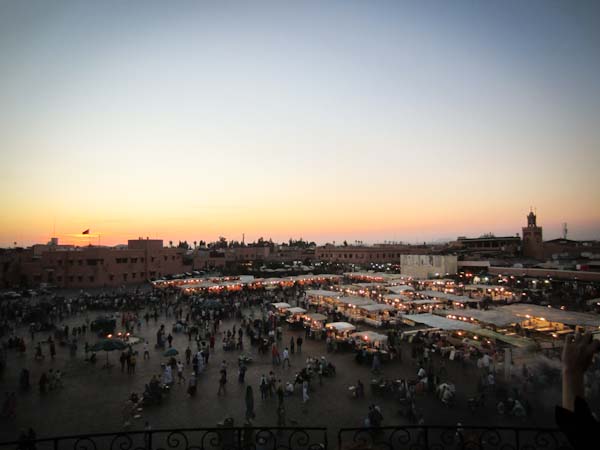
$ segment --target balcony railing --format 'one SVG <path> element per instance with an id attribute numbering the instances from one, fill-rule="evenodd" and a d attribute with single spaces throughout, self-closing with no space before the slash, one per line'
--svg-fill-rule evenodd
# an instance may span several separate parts
<path id="1" fill-rule="evenodd" d="M 360 450 L 364 449 L 391 450 L 444 450 L 448 449 L 459 450 L 572 450 L 565 435 L 557 429 L 493 427 L 475 427 L 467 426 L 455 427 L 433 426 L 406 426 L 402 427 L 361 428 L 363 429 L 349 428 L 340 429 L 338 433 L 338 446 L 340 450 Z"/>
<path id="2" fill-rule="evenodd" d="M 135 431 L 68 436 L 0 443 L 0 450 L 228 450 L 328 450 L 328 433 L 326 428 L 279 427 L 220 427 L 211 428 Z M 557 429 L 492 427 L 404 426 L 400 427 L 362 428 L 341 428 L 337 434 L 337 446 L 338 450 L 490 450 L 572 450 L 564 434 Z"/>

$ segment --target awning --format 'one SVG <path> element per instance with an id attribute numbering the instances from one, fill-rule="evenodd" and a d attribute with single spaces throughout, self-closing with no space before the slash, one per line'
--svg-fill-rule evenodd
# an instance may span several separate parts
<path id="1" fill-rule="evenodd" d="M 353 325 L 349 323 L 345 322 L 332 322 L 334 323 L 329 323 L 325 325 L 326 328 L 333 329 L 339 332 L 352 331 L 356 329 L 357 328 Z"/>

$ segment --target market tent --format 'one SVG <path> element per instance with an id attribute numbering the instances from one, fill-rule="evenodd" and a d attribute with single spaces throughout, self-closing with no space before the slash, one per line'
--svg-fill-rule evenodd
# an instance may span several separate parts
<path id="1" fill-rule="evenodd" d="M 328 317 L 322 314 L 318 313 L 309 313 L 304 315 L 305 318 L 315 321 L 323 321 L 328 319 Z"/>
<path id="2" fill-rule="evenodd" d="M 441 302 L 437 300 L 425 299 L 419 299 L 415 300 L 408 300 L 402 303 L 404 304 L 417 305 L 427 305 L 440 304 Z"/>
<path id="3" fill-rule="evenodd" d="M 404 303 L 412 300 L 411 298 L 407 297 L 403 294 L 385 294 L 383 297 L 384 300 L 392 301 L 396 302 L 400 302 Z"/>
<path id="4" fill-rule="evenodd" d="M 380 304 L 376 303 L 376 304 L 361 305 L 356 307 L 359 309 L 370 312 L 387 311 L 395 310 L 395 307 L 391 305 L 385 304 Z"/>
<path id="5" fill-rule="evenodd" d="M 515 347 L 527 349 L 532 349 L 536 348 L 536 343 L 532 339 L 524 337 L 518 336 L 509 336 L 484 328 L 480 328 L 472 332 L 475 334 L 483 337 L 492 338 L 502 342 L 504 342 Z"/>
<path id="6" fill-rule="evenodd" d="M 375 304 L 375 302 L 367 298 L 363 297 L 352 296 L 348 296 L 346 297 L 341 297 L 337 299 L 336 298 L 336 302 L 346 304 L 344 305 L 357 306 L 361 306 L 366 305 Z"/>
<path id="7" fill-rule="evenodd" d="M 399 294 L 409 292 L 414 292 L 414 288 L 410 286 L 406 285 L 402 285 L 398 286 L 392 286 L 388 287 L 388 289 L 391 293 L 395 294 Z"/>
<path id="8" fill-rule="evenodd" d="M 291 305 L 287 303 L 283 302 L 278 302 L 276 303 L 271 303 L 272 306 L 277 309 L 287 309 L 291 308 Z"/>
<path id="9" fill-rule="evenodd" d="M 342 296 L 343 294 L 339 292 L 337 292 L 326 290 L 322 290 L 318 289 L 320 290 L 306 290 L 306 294 L 307 296 L 318 297 L 326 297 L 337 298 Z"/>
<path id="10" fill-rule="evenodd" d="M 332 322 L 334 323 L 329 323 L 324 326 L 329 329 L 333 329 L 339 332 L 352 331 L 353 331 L 357 328 L 355 326 L 349 323 L 345 322 Z"/>
<path id="11" fill-rule="evenodd" d="M 435 298 L 458 303 L 462 303 L 462 304 L 470 302 L 480 302 L 483 300 L 480 298 L 470 298 L 466 296 L 461 296 L 453 294 L 435 291 L 421 291 L 420 294 L 428 297 Z"/>
<path id="12" fill-rule="evenodd" d="M 457 316 L 476 320 L 483 323 L 492 324 L 498 326 L 506 326 L 514 323 L 520 321 L 513 313 L 496 308 L 487 310 L 471 309 L 463 309 L 457 310 L 445 309 L 436 311 L 436 314 L 442 316 L 454 316 L 449 318 L 453 319 Z"/>
<path id="13" fill-rule="evenodd" d="M 463 290 L 485 290 L 489 289 L 494 290 L 508 290 L 507 286 L 497 285 L 474 284 L 473 284 L 469 285 L 465 285 Z"/>
<path id="14" fill-rule="evenodd" d="M 432 314 L 428 313 L 424 314 L 414 314 L 404 315 L 405 318 L 414 322 L 423 324 L 433 328 L 437 328 L 445 330 L 458 330 L 473 331 L 479 328 L 474 324 L 457 320 L 450 319 Z"/>
<path id="15" fill-rule="evenodd" d="M 384 343 L 388 341 L 388 336 L 373 332 L 374 331 L 363 331 L 361 332 L 357 332 L 350 334 L 349 338 L 350 337 L 355 339 L 373 343 L 378 342 Z"/>
<path id="16" fill-rule="evenodd" d="M 555 322 L 570 325 L 576 325 L 592 327 L 600 327 L 600 315 L 579 312 L 567 311 L 556 308 L 545 307 L 537 305 L 523 304 L 514 304 L 500 307 L 499 309 L 509 312 L 519 317 L 523 320 L 529 318 L 527 316 L 545 319 L 551 322 Z"/>
<path id="17" fill-rule="evenodd" d="M 306 313 L 306 309 L 298 307 L 293 307 L 288 309 L 285 311 L 291 314 L 302 314 Z"/>

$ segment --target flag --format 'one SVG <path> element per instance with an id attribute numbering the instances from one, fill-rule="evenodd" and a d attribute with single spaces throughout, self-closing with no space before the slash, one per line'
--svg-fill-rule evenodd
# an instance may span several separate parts
<path id="1" fill-rule="evenodd" d="M 84 235 L 89 235 L 90 231 L 91 230 L 87 229 L 81 233 Z"/>

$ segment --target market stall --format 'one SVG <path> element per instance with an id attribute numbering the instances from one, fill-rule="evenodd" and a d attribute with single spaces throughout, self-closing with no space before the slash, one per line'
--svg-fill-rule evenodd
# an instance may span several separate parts
<path id="1" fill-rule="evenodd" d="M 309 304 L 315 306 L 326 306 L 333 305 L 334 300 L 344 295 L 340 292 L 330 291 L 331 290 L 314 289 L 316 290 L 307 290 L 305 293 Z"/>
<path id="2" fill-rule="evenodd" d="M 339 312 L 351 321 L 361 321 L 362 317 L 360 312 L 357 308 L 361 306 L 372 305 L 376 304 L 375 302 L 369 299 L 364 297 L 350 296 L 340 297 L 334 300 L 333 304 L 331 305 L 329 309 Z"/>
<path id="3" fill-rule="evenodd" d="M 311 332 L 316 333 L 322 333 L 325 329 L 325 324 L 328 318 L 327 316 L 319 313 L 307 313 L 302 316 L 304 326 L 309 328 Z"/>
<path id="4" fill-rule="evenodd" d="M 328 335 L 333 339 L 339 341 L 347 341 L 349 335 L 356 330 L 355 326 L 347 322 L 332 322 L 325 325 Z"/>
<path id="5" fill-rule="evenodd" d="M 394 306 L 382 303 L 376 303 L 374 304 L 360 305 L 355 308 L 360 314 L 360 320 L 369 325 L 376 327 L 380 327 L 389 324 L 394 325 L 396 322 L 396 318 L 395 313 L 396 309 Z"/>
<path id="6" fill-rule="evenodd" d="M 287 316 L 286 320 L 290 326 L 290 328 L 302 328 L 304 324 L 303 318 L 307 311 L 303 308 L 297 307 L 290 307 L 285 312 Z"/>
<path id="7" fill-rule="evenodd" d="M 287 303 L 283 302 L 277 302 L 275 303 L 271 303 L 270 306 L 273 311 L 281 317 L 285 315 L 287 310 L 291 308 L 291 305 Z"/>
<path id="8" fill-rule="evenodd" d="M 383 350 L 388 340 L 388 336 L 371 331 L 352 332 L 349 336 L 350 339 L 354 340 L 355 345 L 360 348 L 361 347 L 375 348 L 376 349 Z"/>

